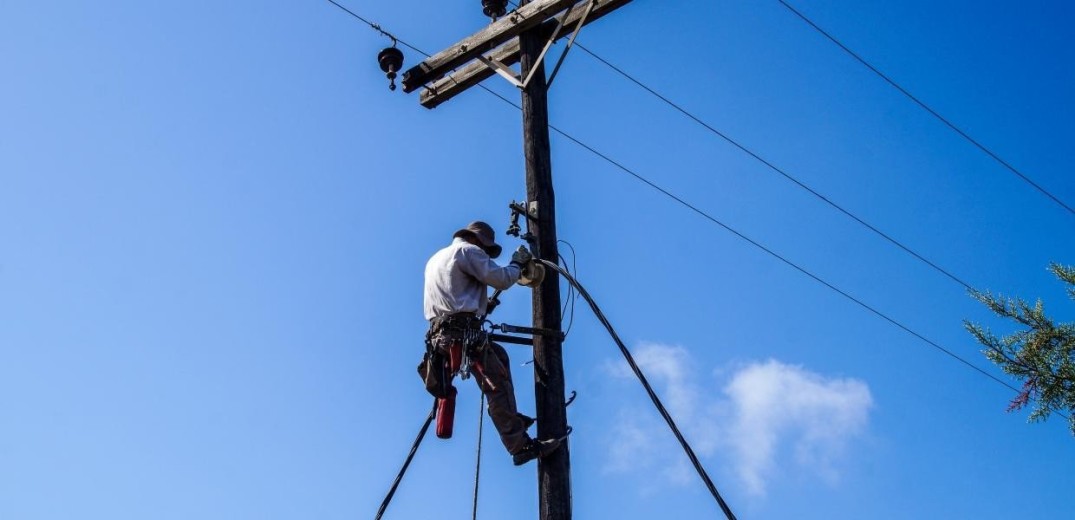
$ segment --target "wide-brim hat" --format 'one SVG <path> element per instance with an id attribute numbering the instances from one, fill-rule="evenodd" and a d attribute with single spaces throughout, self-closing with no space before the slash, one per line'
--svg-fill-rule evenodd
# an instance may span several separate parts
<path id="1" fill-rule="evenodd" d="M 475 221 L 454 233 L 452 237 L 458 237 L 471 236 L 475 237 L 484 251 L 492 258 L 496 258 L 502 253 L 502 247 L 495 243 L 495 234 L 493 228 L 487 223 L 480 221 Z"/>

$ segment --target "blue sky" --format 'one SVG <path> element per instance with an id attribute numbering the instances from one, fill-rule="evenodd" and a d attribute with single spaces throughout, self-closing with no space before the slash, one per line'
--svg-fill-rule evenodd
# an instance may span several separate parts
<path id="1" fill-rule="evenodd" d="M 0 494 L 0 517 L 13 519 L 372 518 L 430 405 L 413 369 L 422 351 L 421 267 L 456 229 L 477 218 L 506 229 L 508 201 L 524 198 L 519 112 L 478 89 L 430 112 L 414 96 L 390 91 L 374 59 L 387 40 L 327 2 L 36 2 L 0 1 Z M 739 518 L 1068 518 L 1075 444 L 1062 419 L 1026 425 L 1026 413 L 1004 413 L 1011 392 L 660 194 L 566 139 L 552 136 L 560 237 L 575 246 L 577 275 L 636 354 Z M 827 197 L 977 288 L 1044 300 L 1051 315 L 1071 321 L 1075 308 L 1046 268 L 1049 262 L 1075 263 L 1074 217 L 985 156 L 805 25 L 777 2 L 636 1 L 583 31 L 578 41 Z M 839 213 L 579 51 L 571 53 L 550 94 L 551 123 L 901 323 L 1002 379 L 961 326 L 965 318 L 1008 332 L 955 283 Z M 1073 8 L 1064 3 L 804 0 L 793 4 L 891 77 L 1064 201 L 1075 204 Z M 580 393 L 569 413 L 576 518 L 714 518 L 720 514 L 596 320 L 579 304 L 565 349 L 567 387 Z M 478 392 L 464 381 L 453 440 L 427 438 L 385 518 L 463 517 L 470 513 Z M 426 52 L 437 51 L 483 26 L 479 2 L 341 2 Z M 480 515 L 484 518 L 535 518 L 535 466 L 512 467 L 487 422 Z M 527 351 L 510 347 L 521 410 L 534 410 Z M 496 320 L 523 325 L 530 321 L 527 288 L 508 291 Z M 514 100 L 515 88 L 494 77 L 486 85 Z"/>

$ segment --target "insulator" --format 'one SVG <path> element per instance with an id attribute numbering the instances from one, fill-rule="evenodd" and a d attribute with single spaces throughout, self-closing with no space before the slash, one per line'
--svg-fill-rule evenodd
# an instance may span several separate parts
<path id="1" fill-rule="evenodd" d="M 483 13 L 494 20 L 505 15 L 506 13 L 507 0 L 482 0 Z"/>
<path id="2" fill-rule="evenodd" d="M 396 88 L 394 80 L 397 76 L 397 72 L 401 70 L 404 58 L 402 51 L 395 47 L 389 47 L 382 50 L 378 56 L 378 62 L 381 70 L 385 72 L 387 78 L 390 82 L 389 89 L 394 91 Z"/>

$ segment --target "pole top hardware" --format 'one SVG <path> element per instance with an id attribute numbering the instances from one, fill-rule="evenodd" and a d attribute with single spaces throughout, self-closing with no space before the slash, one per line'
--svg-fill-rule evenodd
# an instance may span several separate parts
<path id="1" fill-rule="evenodd" d="M 421 63 L 407 70 L 403 75 L 402 85 L 405 92 L 411 92 L 428 83 L 438 80 L 454 69 L 463 66 L 485 53 L 493 50 L 523 33 L 540 25 L 577 2 L 579 0 L 534 0 L 518 8 L 511 17 L 501 18 L 461 41 L 428 58 Z"/>
<path id="2" fill-rule="evenodd" d="M 489 17 L 495 22 L 498 18 L 503 17 L 506 13 L 507 0 L 482 0 L 483 13 L 488 17 Z"/>
<path id="3" fill-rule="evenodd" d="M 584 0 L 579 3 L 568 7 L 567 11 L 555 21 L 555 27 L 548 37 L 543 49 L 534 62 L 525 78 L 521 74 L 516 74 L 511 68 L 495 59 L 480 54 L 476 56 L 477 60 L 495 72 L 520 89 L 525 89 L 533 78 L 535 73 L 541 68 L 536 65 L 543 61 L 548 51 L 558 38 L 565 24 L 577 7 L 581 6 L 584 13 L 576 25 L 573 33 L 568 43 L 552 71 L 546 83 L 546 89 L 557 74 L 562 63 L 580 30 L 586 24 L 586 19 L 593 11 L 596 5 L 595 0 Z"/>
<path id="4" fill-rule="evenodd" d="M 410 92 L 425 85 L 420 96 L 420 104 L 427 109 L 434 108 L 498 73 L 499 69 L 495 63 L 508 67 L 518 63 L 520 55 L 518 38 L 496 39 L 486 37 L 488 30 L 497 24 L 514 22 L 520 25 L 531 23 L 527 16 L 532 16 L 536 0 L 519 8 L 500 20 L 449 48 L 459 52 L 459 44 L 467 44 L 468 56 L 446 68 L 441 67 L 441 60 L 429 59 L 407 72 L 415 71 L 413 76 L 404 80 L 404 91 Z M 574 0 L 560 9 L 568 11 L 561 17 L 556 17 L 557 13 L 550 13 L 539 25 L 543 39 L 548 39 L 559 29 L 556 39 L 562 39 L 577 35 L 577 30 L 582 26 L 588 25 L 631 2 L 631 0 Z M 493 69 L 477 57 L 484 56 L 487 62 L 494 63 Z M 414 81 L 414 88 L 407 87 Z"/>
<path id="5" fill-rule="evenodd" d="M 508 205 L 511 210 L 511 222 L 506 232 L 508 235 L 517 237 L 532 244 L 535 237 L 529 230 L 529 225 L 526 233 L 521 233 L 521 227 L 519 224 L 519 219 L 520 215 L 525 215 L 528 220 L 537 220 L 537 202 L 521 203 L 513 201 Z"/>
<path id="6" fill-rule="evenodd" d="M 396 90 L 395 80 L 397 73 L 401 68 L 404 60 L 404 55 L 395 45 L 395 40 L 393 46 L 383 49 L 378 55 L 377 59 L 381 70 L 386 73 L 386 78 L 390 80 L 389 89 L 393 91 Z"/>

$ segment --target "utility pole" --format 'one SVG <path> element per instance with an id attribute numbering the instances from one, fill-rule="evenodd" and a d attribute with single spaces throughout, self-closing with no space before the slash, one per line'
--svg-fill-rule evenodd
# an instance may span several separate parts
<path id="1" fill-rule="evenodd" d="M 520 88 L 521 100 L 529 230 L 533 237 L 530 243 L 535 257 L 557 263 L 558 255 L 548 120 L 548 88 L 571 44 L 567 46 L 553 70 L 553 77 L 547 80 L 544 60 L 552 43 L 570 34 L 572 43 L 582 27 L 627 4 L 631 0 L 523 0 L 518 9 L 506 14 L 473 35 L 422 62 L 404 73 L 402 83 L 405 93 L 424 87 L 420 104 L 431 109 L 495 74 L 499 74 Z M 561 337 L 554 334 L 534 334 L 533 343 L 538 439 L 562 438 L 568 433 Z M 570 520 L 572 516 L 569 449 L 566 439 L 560 448 L 537 462 L 540 520 Z M 548 269 L 546 279 L 532 292 L 533 328 L 541 330 L 561 331 L 561 304 L 558 274 Z M 522 73 L 516 74 L 509 67 L 518 61 Z"/>
<path id="2" fill-rule="evenodd" d="M 527 195 L 528 201 L 536 204 L 536 214 L 530 223 L 530 232 L 535 235 L 534 250 L 536 257 L 558 263 L 554 191 L 553 187 L 548 122 L 547 86 L 543 61 L 537 61 L 544 45 L 538 29 L 531 29 L 520 36 L 520 66 L 524 78 L 533 72 L 532 79 L 522 90 L 522 113 Z M 552 438 L 567 435 L 566 409 L 564 405 L 565 389 L 562 359 L 562 344 L 559 337 L 534 335 L 535 396 L 538 439 Z M 571 519 L 570 453 L 567 439 L 558 450 L 538 461 L 539 503 L 539 519 Z M 559 291 L 559 276 L 552 269 L 532 294 L 533 327 L 561 331 L 561 301 Z"/>

